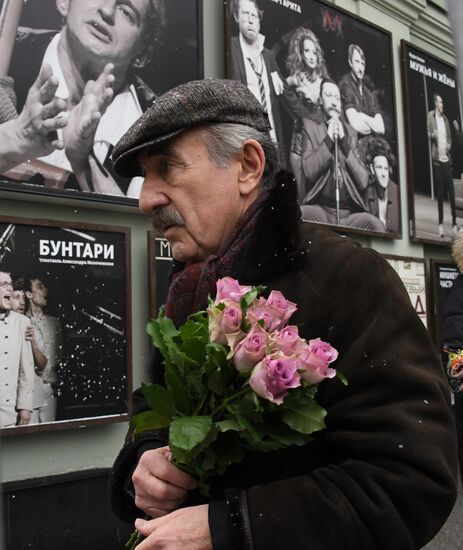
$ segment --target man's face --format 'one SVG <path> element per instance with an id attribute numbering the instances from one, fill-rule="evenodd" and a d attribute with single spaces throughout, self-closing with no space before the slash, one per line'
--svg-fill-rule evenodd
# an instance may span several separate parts
<path id="1" fill-rule="evenodd" d="M 259 14 L 256 5 L 251 0 L 240 0 L 237 21 L 241 35 L 243 36 L 248 43 L 254 43 L 257 39 L 260 29 L 260 23 Z"/>
<path id="2" fill-rule="evenodd" d="M 231 234 L 238 220 L 250 204 L 241 196 L 238 181 L 238 176 L 241 165 L 238 160 L 233 159 L 228 168 L 218 168 L 211 160 L 204 142 L 204 129 L 192 129 L 184 132 L 156 155 L 140 155 L 140 161 L 145 177 L 139 199 L 140 209 L 151 217 L 151 222 L 157 234 L 170 241 L 173 257 L 177 260 L 190 263 L 205 260 L 209 255 L 218 253 L 221 247 Z"/>
<path id="3" fill-rule="evenodd" d="M 11 298 L 13 291 L 11 276 L 7 273 L 1 272 L 0 270 L 0 312 L 4 312 L 11 309 Z"/>
<path id="4" fill-rule="evenodd" d="M 25 310 L 26 302 L 25 291 L 21 290 L 14 290 L 11 297 L 11 309 L 17 313 L 24 314 Z"/>
<path id="5" fill-rule="evenodd" d="M 43 308 L 47 306 L 47 302 L 48 290 L 44 283 L 39 279 L 32 279 L 31 282 L 31 291 L 27 293 L 29 299 L 35 306 Z"/>
<path id="6" fill-rule="evenodd" d="M 307 67 L 312 70 L 316 68 L 318 63 L 318 58 L 317 54 L 316 47 L 313 41 L 309 39 L 305 39 L 303 42 L 303 59 Z"/>
<path id="7" fill-rule="evenodd" d="M 116 68 L 120 66 L 128 66 L 141 50 L 143 46 L 142 41 L 145 22 L 148 13 L 150 0 L 68 0 L 68 7 L 66 17 L 66 31 L 70 37 L 70 43 L 78 45 L 78 53 L 83 52 L 89 56 L 96 57 L 105 64 L 110 62 L 114 64 Z"/>
<path id="8" fill-rule="evenodd" d="M 348 62 L 356 78 L 361 81 L 363 79 L 365 72 L 365 60 L 364 58 L 357 49 L 354 49 L 352 55 L 351 60 Z"/>
<path id="9" fill-rule="evenodd" d="M 337 117 L 341 116 L 341 99 L 339 89 L 337 85 L 330 82 L 326 82 L 323 86 L 321 92 L 321 102 L 323 110 L 325 114 L 328 118 Z"/>
<path id="10" fill-rule="evenodd" d="M 441 96 L 437 95 L 435 101 L 435 107 L 437 111 L 441 114 L 443 113 L 443 101 L 441 97 Z"/>
<path id="11" fill-rule="evenodd" d="M 386 157 L 381 155 L 377 155 L 373 160 L 371 167 L 372 172 L 376 180 L 383 188 L 387 188 L 389 181 L 389 166 L 388 161 Z"/>

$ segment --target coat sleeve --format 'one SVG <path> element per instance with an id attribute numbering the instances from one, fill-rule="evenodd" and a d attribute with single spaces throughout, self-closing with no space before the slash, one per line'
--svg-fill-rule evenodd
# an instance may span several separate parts
<path id="1" fill-rule="evenodd" d="M 449 403 L 449 390 L 440 361 L 423 324 L 416 314 L 398 276 L 382 257 L 371 250 L 357 249 L 343 262 L 326 291 L 328 313 L 325 338 L 341 352 L 336 366 L 348 379 L 349 385 L 345 387 L 337 381 L 328 381 L 319 388 L 318 400 L 327 410 L 327 428 L 311 443 L 304 448 L 305 463 L 298 462 L 299 476 L 250 487 L 242 497 L 249 512 L 242 525 L 250 524 L 254 550 L 300 548 L 315 550 L 389 550 L 393 547 L 408 550 L 420 548 L 436 534 L 450 513 L 456 498 L 457 460 L 455 431 Z M 311 444 L 324 448 L 324 458 L 319 465 L 311 466 Z"/>

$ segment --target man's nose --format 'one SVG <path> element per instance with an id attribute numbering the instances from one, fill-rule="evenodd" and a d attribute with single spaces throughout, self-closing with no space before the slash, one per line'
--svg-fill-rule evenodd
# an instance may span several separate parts
<path id="1" fill-rule="evenodd" d="M 144 179 L 139 198 L 139 209 L 146 214 L 151 214 L 156 208 L 170 204 L 170 200 L 163 191 L 160 184 L 152 177 L 148 177 Z"/>
<path id="2" fill-rule="evenodd" d="M 113 25 L 114 23 L 117 0 L 101 0 L 98 10 L 103 20 L 108 24 Z"/>

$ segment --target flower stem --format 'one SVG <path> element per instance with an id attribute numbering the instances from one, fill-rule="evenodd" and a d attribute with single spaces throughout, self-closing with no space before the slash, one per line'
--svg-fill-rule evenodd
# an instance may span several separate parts
<path id="1" fill-rule="evenodd" d="M 131 535 L 125 546 L 128 550 L 134 550 L 138 545 L 145 537 L 140 533 L 136 530 L 134 530 Z M 148 520 L 152 519 L 149 515 L 145 515 L 143 519 Z"/>
<path id="2" fill-rule="evenodd" d="M 249 387 L 247 384 L 246 386 L 236 393 L 224 399 L 222 403 L 213 411 L 212 410 L 211 416 L 213 417 L 224 408 L 231 402 L 239 397 L 240 397 L 245 394 L 249 391 Z"/>

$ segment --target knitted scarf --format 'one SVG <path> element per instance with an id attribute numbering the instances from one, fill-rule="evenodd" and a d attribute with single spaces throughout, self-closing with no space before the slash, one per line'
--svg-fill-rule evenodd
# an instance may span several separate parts
<path id="1" fill-rule="evenodd" d="M 202 262 L 188 264 L 180 271 L 173 274 L 167 297 L 166 310 L 166 315 L 173 320 L 177 327 L 183 324 L 189 315 L 206 308 L 208 295 L 215 296 L 217 279 L 227 276 L 232 276 L 234 267 L 245 247 L 249 237 L 252 233 L 256 224 L 260 211 L 268 196 L 269 191 L 263 191 L 249 208 L 239 221 L 232 234 L 218 255 L 212 255 Z M 241 285 L 245 283 L 240 281 Z"/>

